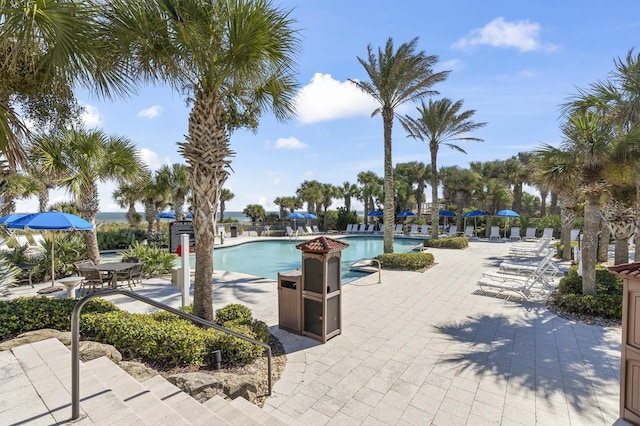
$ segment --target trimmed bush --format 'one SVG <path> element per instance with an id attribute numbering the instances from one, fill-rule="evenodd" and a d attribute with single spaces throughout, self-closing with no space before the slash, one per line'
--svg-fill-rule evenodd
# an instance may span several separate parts
<path id="1" fill-rule="evenodd" d="M 56 329 L 62 331 L 70 331 L 71 315 L 78 299 L 52 299 L 40 297 L 30 297 L 28 298 L 21 298 L 5 301 L 0 301 L 0 341 L 7 340 L 25 332 L 46 328 Z M 118 311 L 117 307 L 110 302 L 98 299 L 92 299 L 82 309 L 82 317 L 92 313 L 102 313 Z"/>
<path id="2" fill-rule="evenodd" d="M 571 267 L 567 276 L 561 279 L 558 288 L 558 293 L 554 300 L 556 306 L 569 312 L 575 314 L 596 316 L 605 318 L 618 319 L 622 319 L 622 291 L 623 287 L 622 280 L 613 275 L 603 266 L 599 265 L 596 270 L 596 279 L 597 295 L 582 295 L 582 277 L 577 274 L 577 265 Z"/>
<path id="3" fill-rule="evenodd" d="M 461 237 L 447 237 L 449 238 L 428 239 L 424 240 L 424 246 L 427 247 L 439 248 L 462 249 L 468 247 L 468 242 L 467 238 Z"/>
<path id="4" fill-rule="evenodd" d="M 237 321 L 243 323 L 250 322 L 252 318 L 252 314 L 250 309 L 243 305 L 239 304 L 230 304 L 215 311 L 215 322 L 222 325 L 227 322 L 232 322 Z"/>
<path id="5" fill-rule="evenodd" d="M 434 261 L 434 256 L 430 253 L 386 253 L 388 254 L 383 254 L 376 257 L 381 263 L 382 267 L 392 269 L 407 270 L 411 270 L 411 271 L 424 269 L 433 265 Z"/>

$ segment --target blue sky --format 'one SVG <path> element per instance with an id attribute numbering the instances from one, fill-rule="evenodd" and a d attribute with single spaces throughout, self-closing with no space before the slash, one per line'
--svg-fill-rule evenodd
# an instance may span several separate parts
<path id="1" fill-rule="evenodd" d="M 468 155 L 443 147 L 438 154 L 438 166 L 456 165 L 467 167 L 470 161 L 505 159 L 519 152 L 533 149 L 543 143 L 559 144 L 559 106 L 580 87 L 605 78 L 614 69 L 614 59 L 625 56 L 630 48 L 640 48 L 640 1 L 628 0 L 611 3 L 599 1 L 463 1 L 441 2 L 413 1 L 391 2 L 387 1 L 287 0 L 274 3 L 285 9 L 291 9 L 302 39 L 298 66 L 300 89 L 297 99 L 297 118 L 281 124 L 269 115 L 264 116 L 256 133 L 238 131 L 231 136 L 231 147 L 237 154 L 232 161 L 233 172 L 226 185 L 236 196 L 227 205 L 227 211 L 243 210 L 248 204 L 261 204 L 268 210 L 278 210 L 272 201 L 278 196 L 293 196 L 301 181 L 312 180 L 339 185 L 346 181 L 356 183 L 359 171 L 371 171 L 383 176 L 383 141 L 381 116 L 369 116 L 376 105 L 349 83 L 348 79 L 367 80 L 366 73 L 355 57 L 366 57 L 368 43 L 376 50 L 391 36 L 397 46 L 418 36 L 418 49 L 441 58 L 434 70 L 452 70 L 448 80 L 433 87 L 441 96 L 464 101 L 464 109 L 476 109 L 475 121 L 489 123 L 473 135 L 485 140 L 480 143 L 461 143 Z M 189 110 L 183 96 L 164 87 L 141 87 L 137 96 L 115 101 L 104 101 L 79 91 L 80 102 L 85 106 L 85 125 L 128 137 L 136 144 L 144 161 L 153 169 L 183 160 L 177 152 L 176 142 L 184 140 Z M 393 133 L 393 162 L 430 161 L 427 144 L 406 137 L 406 133 L 396 120 Z M 121 211 L 112 199 L 113 184 L 101 185 L 100 211 Z M 37 203 L 33 199 L 18 202 L 18 211 L 35 211 Z M 400 112 L 416 116 L 415 105 L 405 105 Z M 51 203 L 68 197 L 62 192 L 53 192 Z M 331 209 L 343 204 L 337 199 Z"/>

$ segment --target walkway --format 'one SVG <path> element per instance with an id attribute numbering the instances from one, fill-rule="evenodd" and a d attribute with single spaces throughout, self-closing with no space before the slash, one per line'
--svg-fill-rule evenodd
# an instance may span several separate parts
<path id="1" fill-rule="evenodd" d="M 509 243 L 472 242 L 465 251 L 431 249 L 438 264 L 423 273 L 384 271 L 381 284 L 377 284 L 377 274 L 344 287 L 342 296 L 343 332 L 325 344 L 280 330 L 277 326 L 277 290 L 275 282 L 231 273 L 216 273 L 214 279 L 214 302 L 217 307 L 234 302 L 244 303 L 252 309 L 254 316 L 267 322 L 286 348 L 288 362 L 286 369 L 274 388 L 274 395 L 266 400 L 265 410 L 292 424 L 316 425 L 385 424 L 483 425 L 488 424 L 610 425 L 618 418 L 620 330 L 579 324 L 553 315 L 543 305 L 514 302 L 474 294 L 476 281 L 498 258 L 508 253 Z M 164 280 L 155 279 L 138 292 L 178 306 L 180 294 Z M 113 297 L 120 306 L 136 311 L 145 311 L 144 307 Z"/>

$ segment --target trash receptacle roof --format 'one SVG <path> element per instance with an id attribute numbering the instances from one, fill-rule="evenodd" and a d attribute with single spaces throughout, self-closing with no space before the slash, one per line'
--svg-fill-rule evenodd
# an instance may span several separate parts
<path id="1" fill-rule="evenodd" d="M 320 237 L 310 240 L 304 242 L 297 245 L 296 244 L 296 248 L 302 250 L 303 252 L 320 253 L 329 253 L 343 250 L 350 245 L 342 241 L 330 238 L 324 236 L 320 236 Z"/>
<path id="2" fill-rule="evenodd" d="M 640 280 L 640 262 L 630 263 L 617 265 L 608 267 L 609 272 L 623 279 L 627 278 L 628 279 Z"/>

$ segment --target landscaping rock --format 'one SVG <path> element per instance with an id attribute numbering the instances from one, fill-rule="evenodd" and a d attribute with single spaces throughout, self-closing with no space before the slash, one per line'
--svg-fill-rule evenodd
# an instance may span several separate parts
<path id="1" fill-rule="evenodd" d="M 41 329 L 20 334 L 16 338 L 0 343 L 0 351 L 8 350 L 14 347 L 30 343 L 32 343 L 51 338 L 58 338 L 60 341 L 60 335 L 64 339 L 65 337 L 62 332 L 52 329 Z"/>
<path id="2" fill-rule="evenodd" d="M 255 404 L 257 391 L 260 384 L 257 377 L 250 375 L 240 375 L 229 373 L 213 372 L 209 373 L 201 372 L 193 372 L 191 373 L 180 373 L 169 376 L 167 380 L 200 402 L 203 402 L 217 395 L 234 399 L 238 397 L 242 397 Z"/>
<path id="3" fill-rule="evenodd" d="M 142 382 L 154 376 L 158 375 L 158 372 L 142 363 L 130 361 L 122 361 L 118 363 L 119 368 L 120 367 L 139 382 Z"/>
<path id="4" fill-rule="evenodd" d="M 110 359 L 116 363 L 119 363 L 122 359 L 121 353 L 111 345 L 109 345 L 91 341 L 81 341 L 79 347 L 79 357 L 81 361 L 85 362 L 104 356 Z"/>

